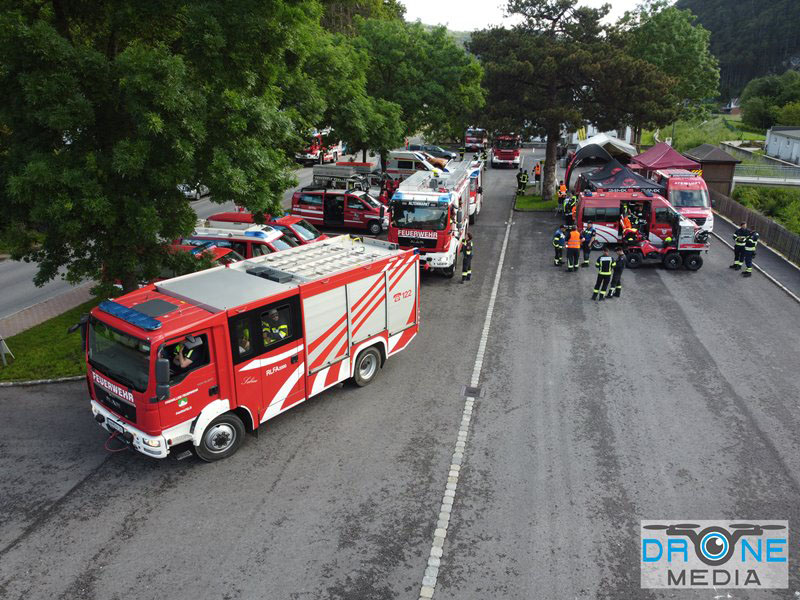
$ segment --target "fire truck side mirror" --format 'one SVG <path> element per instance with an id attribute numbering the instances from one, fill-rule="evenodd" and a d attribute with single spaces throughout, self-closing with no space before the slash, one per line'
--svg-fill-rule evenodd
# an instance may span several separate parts
<path id="1" fill-rule="evenodd" d="M 380 209 L 380 218 L 383 219 L 385 215 L 385 206 L 381 206 Z"/>
<path id="2" fill-rule="evenodd" d="M 158 401 L 166 400 L 169 396 L 170 386 L 169 387 L 170 375 L 170 364 L 168 359 L 164 358 L 157 358 L 155 367 L 156 383 L 156 397 Z"/>

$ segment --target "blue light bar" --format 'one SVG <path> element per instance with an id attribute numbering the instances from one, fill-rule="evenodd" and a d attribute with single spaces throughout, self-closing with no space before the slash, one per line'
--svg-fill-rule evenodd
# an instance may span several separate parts
<path id="1" fill-rule="evenodd" d="M 210 248 L 214 247 L 214 242 L 208 241 L 201 244 L 190 251 L 190 254 L 195 255 L 202 253 L 206 250 Z"/>
<path id="2" fill-rule="evenodd" d="M 244 236 L 257 237 L 255 238 L 265 239 L 268 237 L 266 233 L 262 231 L 247 231 L 243 233 L 246 235 Z"/>
<path id="3" fill-rule="evenodd" d="M 151 331 L 159 329 L 162 324 L 156 319 L 146 314 L 131 308 L 126 307 L 116 302 L 109 300 L 104 300 L 99 305 L 100 310 L 110 315 L 120 319 L 141 329 Z"/>
<path id="4" fill-rule="evenodd" d="M 654 195 L 652 192 L 652 191 L 645 189 L 644 191 L 643 189 L 643 194 L 647 197 L 651 197 L 651 199 Z"/>

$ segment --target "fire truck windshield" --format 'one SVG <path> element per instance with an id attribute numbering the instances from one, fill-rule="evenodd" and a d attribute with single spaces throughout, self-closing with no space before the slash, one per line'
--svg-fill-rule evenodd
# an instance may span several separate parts
<path id="1" fill-rule="evenodd" d="M 436 206 L 417 206 L 400 202 L 401 203 L 395 203 L 392 210 L 393 226 L 399 228 L 403 228 L 425 230 L 443 230 L 447 227 L 448 209 L 446 205 L 440 207 Z"/>
<path id="2" fill-rule="evenodd" d="M 499 139 L 494 141 L 494 147 L 498 149 L 517 149 L 520 145 L 518 140 L 514 139 Z"/>
<path id="3" fill-rule="evenodd" d="M 676 208 L 697 207 L 707 208 L 709 206 L 707 190 L 685 190 L 679 189 L 677 190 L 671 190 L 669 196 L 670 203 Z"/>
<path id="4" fill-rule="evenodd" d="M 88 355 L 90 364 L 101 372 L 120 383 L 131 387 L 141 392 L 145 391 L 148 385 L 150 366 L 150 344 L 119 331 L 92 317 L 89 324 Z"/>

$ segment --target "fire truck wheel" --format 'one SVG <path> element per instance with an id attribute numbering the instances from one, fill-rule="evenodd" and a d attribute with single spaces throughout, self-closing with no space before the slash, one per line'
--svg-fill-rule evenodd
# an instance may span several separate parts
<path id="1" fill-rule="evenodd" d="M 455 264 L 451 266 L 446 268 L 442 271 L 443 275 L 448 279 L 453 277 L 455 273 Z"/>
<path id="2" fill-rule="evenodd" d="M 703 258 L 698 254 L 690 254 L 692 255 L 687 255 L 684 261 L 684 264 L 687 269 L 691 271 L 697 271 L 702 267 L 703 263 Z"/>
<path id="3" fill-rule="evenodd" d="M 626 254 L 626 265 L 628 268 L 635 269 L 641 266 L 643 259 L 641 252 L 631 252 Z"/>
<path id="4" fill-rule="evenodd" d="M 377 236 L 382 232 L 382 228 L 381 224 L 377 221 L 371 221 L 368 226 L 368 232 L 373 236 Z"/>
<path id="5" fill-rule="evenodd" d="M 364 387 L 373 381 L 377 374 L 381 363 L 381 357 L 380 352 L 374 347 L 366 349 L 359 354 L 356 360 L 353 380 L 360 387 Z"/>
<path id="6" fill-rule="evenodd" d="M 602 250 L 605 244 L 604 242 L 596 240 L 596 241 L 592 243 L 592 249 L 598 251 Z"/>
<path id="7" fill-rule="evenodd" d="M 236 452 L 244 440 L 245 428 L 240 418 L 235 413 L 226 413 L 216 418 L 208 425 L 203 433 L 200 443 L 196 448 L 197 455 L 206 462 L 211 462 L 228 457 Z"/>
<path id="8" fill-rule="evenodd" d="M 679 253 L 675 251 L 672 251 L 663 256 L 663 264 L 667 270 L 674 270 L 678 269 L 681 265 L 683 261 Z"/>

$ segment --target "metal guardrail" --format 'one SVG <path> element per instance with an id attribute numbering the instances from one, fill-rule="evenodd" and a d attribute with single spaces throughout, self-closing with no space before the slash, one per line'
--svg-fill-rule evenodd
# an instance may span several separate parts
<path id="1" fill-rule="evenodd" d="M 782 254 L 794 263 L 800 265 L 800 235 L 791 232 L 775 221 L 739 203 L 733 199 L 713 190 L 711 192 L 714 209 L 735 223 L 747 222 L 748 226 L 752 229 L 759 232 L 761 242 Z"/>
<path id="2" fill-rule="evenodd" d="M 800 180 L 800 167 L 785 166 L 779 165 L 764 165 L 738 164 L 735 168 L 735 177 L 751 177 L 780 180 L 784 181 L 791 180 Z"/>

